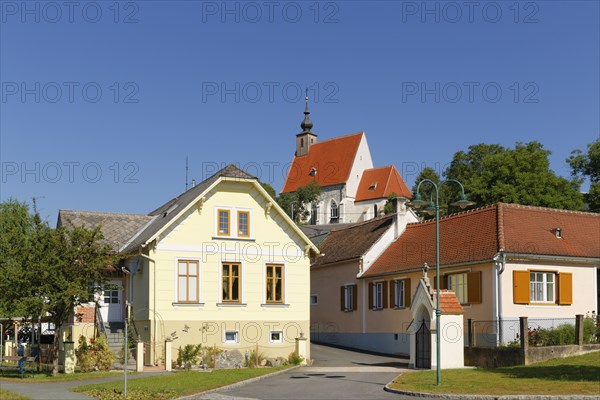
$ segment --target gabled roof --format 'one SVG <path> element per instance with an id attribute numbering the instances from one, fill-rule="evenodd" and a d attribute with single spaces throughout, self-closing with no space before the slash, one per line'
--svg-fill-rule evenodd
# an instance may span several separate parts
<path id="1" fill-rule="evenodd" d="M 132 236 L 145 226 L 148 222 L 152 220 L 151 216 L 140 214 L 114 213 L 106 212 L 83 211 L 68 210 L 59 210 L 57 226 L 73 227 L 74 226 L 83 226 L 89 229 L 98 226 L 103 234 L 105 242 L 110 245 L 113 250 L 117 251 L 129 241 Z"/>
<path id="2" fill-rule="evenodd" d="M 358 202 L 367 200 L 387 198 L 390 194 L 395 193 L 400 197 L 412 198 L 412 194 L 397 170 L 393 165 L 383 167 L 368 169 L 363 172 L 356 195 L 355 201 Z"/>
<path id="3" fill-rule="evenodd" d="M 330 231 L 319 247 L 322 255 L 317 258 L 311 267 L 314 267 L 357 259 L 364 255 L 383 234 L 392 226 L 394 215 L 389 215 L 339 229 Z"/>
<path id="4" fill-rule="evenodd" d="M 322 243 L 332 230 L 336 230 L 351 226 L 356 224 L 348 223 L 338 223 L 336 224 L 307 225 L 300 226 L 300 228 L 305 235 L 318 247 L 320 248 Z"/>
<path id="5" fill-rule="evenodd" d="M 440 266 L 457 265 L 476 262 L 489 262 L 500 251 L 517 254 L 526 255 L 600 259 L 600 214 L 500 203 L 452 215 L 440 219 Z M 408 224 L 405 232 L 386 249 L 362 277 L 369 277 L 390 274 L 401 271 L 420 269 L 426 261 L 431 267 L 435 266 L 435 220 Z M 562 238 L 557 238 L 553 230 L 559 226 L 562 230 Z"/>
<path id="6" fill-rule="evenodd" d="M 310 146 L 308 154 L 299 157 L 295 155 L 285 181 L 282 193 L 294 192 L 299 188 L 305 186 L 314 180 L 322 187 L 330 186 L 344 183 L 348 180 L 355 158 L 360 143 L 365 133 L 361 132 L 315 143 Z M 316 168 L 316 174 L 311 175 L 311 169 Z"/>
<path id="7" fill-rule="evenodd" d="M 150 213 L 149 214 L 153 219 L 145 228 L 138 232 L 122 250 L 123 253 L 128 253 L 133 251 L 156 235 L 160 231 L 165 227 L 195 200 L 221 177 L 225 177 L 243 179 L 258 179 L 239 168 L 233 164 L 228 165 L 210 177 L 174 198 L 168 201 Z"/>
<path id="8" fill-rule="evenodd" d="M 457 298 L 453 290 L 441 290 L 440 293 L 440 309 L 443 314 L 463 314 L 464 310 Z M 437 291 L 433 289 L 433 298 L 436 299 L 437 297 Z"/>

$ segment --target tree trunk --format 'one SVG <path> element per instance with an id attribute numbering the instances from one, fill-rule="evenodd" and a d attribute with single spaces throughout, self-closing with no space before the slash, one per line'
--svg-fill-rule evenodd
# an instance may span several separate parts
<path id="1" fill-rule="evenodd" d="M 57 376 L 59 372 L 59 348 L 60 338 L 62 327 L 62 322 L 59 323 L 60 319 L 56 319 L 54 323 L 55 324 L 55 328 L 53 342 L 53 364 L 52 375 Z"/>

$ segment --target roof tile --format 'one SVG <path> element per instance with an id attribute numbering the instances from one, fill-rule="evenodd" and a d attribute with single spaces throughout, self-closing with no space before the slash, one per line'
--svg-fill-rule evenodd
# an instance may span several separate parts
<path id="1" fill-rule="evenodd" d="M 361 132 L 315 143 L 311 145 L 308 154 L 300 157 L 295 156 L 286 178 L 282 193 L 294 192 L 299 188 L 307 185 L 314 180 L 322 187 L 330 186 L 345 183 L 348 179 L 360 143 L 365 133 Z M 312 168 L 316 168 L 316 173 L 314 176 L 310 174 Z"/>
<path id="2" fill-rule="evenodd" d="M 375 199 L 387 198 L 390 194 L 394 193 L 398 196 L 411 198 L 412 194 L 404 182 L 398 171 L 393 165 L 383 167 L 368 169 L 363 172 L 359 186 L 356 195 L 356 202 Z"/>

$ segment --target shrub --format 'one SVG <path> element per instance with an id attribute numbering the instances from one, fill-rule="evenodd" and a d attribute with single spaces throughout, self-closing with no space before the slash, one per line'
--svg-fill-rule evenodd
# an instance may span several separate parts
<path id="1" fill-rule="evenodd" d="M 247 367 L 252 368 L 260 367 L 265 357 L 264 353 L 260 352 L 259 351 L 257 356 L 257 350 L 255 349 L 249 353 L 247 360 Z"/>
<path id="2" fill-rule="evenodd" d="M 108 346 L 104 335 L 100 335 L 92 341 L 89 345 L 86 336 L 80 335 L 78 342 L 79 344 L 76 350 L 77 364 L 80 368 L 82 372 L 90 372 L 96 370 L 110 370 L 114 359 L 114 355 Z"/>
<path id="3" fill-rule="evenodd" d="M 202 348 L 201 344 L 196 345 L 188 344 L 183 347 L 182 349 L 181 345 L 178 349 L 177 365 L 178 365 L 188 370 L 190 369 L 192 365 L 196 365 L 201 356 Z"/>
<path id="4" fill-rule="evenodd" d="M 593 343 L 597 343 L 600 338 L 600 326 L 597 322 L 596 314 L 592 313 L 590 316 L 588 313 L 584 319 L 583 330 L 584 330 L 583 339 L 584 343 L 588 344 Z"/>
<path id="5" fill-rule="evenodd" d="M 99 370 L 104 370 L 106 371 L 111 369 L 115 357 L 113 352 L 110 349 L 107 343 L 105 335 L 100 335 L 94 342 L 95 347 L 96 365 Z"/>
<path id="6" fill-rule="evenodd" d="M 300 365 L 304 359 L 304 358 L 294 351 L 288 356 L 288 360 L 289 364 L 296 365 Z"/>

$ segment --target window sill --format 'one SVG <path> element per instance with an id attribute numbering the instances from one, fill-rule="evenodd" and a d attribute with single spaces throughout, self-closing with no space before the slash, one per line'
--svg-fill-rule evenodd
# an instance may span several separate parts
<path id="1" fill-rule="evenodd" d="M 344 309 L 343 312 L 346 313 L 350 313 L 355 311 L 357 310 L 351 309 Z"/>
<path id="2" fill-rule="evenodd" d="M 271 308 L 289 308 L 290 304 L 282 303 L 264 303 L 260 305 L 262 306 L 260 307 Z"/>
<path id="3" fill-rule="evenodd" d="M 173 307 L 192 308 L 199 308 L 204 307 L 204 303 L 189 303 L 173 302 L 172 305 Z"/>
<path id="4" fill-rule="evenodd" d="M 557 310 L 561 306 L 555 303 L 531 303 L 526 305 L 527 308 L 556 308 Z"/>
<path id="5" fill-rule="evenodd" d="M 235 241 L 254 242 L 257 240 L 253 238 L 242 237 L 228 236 L 214 236 L 213 235 L 212 240 L 216 240 Z"/>
<path id="6" fill-rule="evenodd" d="M 220 307 L 245 307 L 248 305 L 245 303 L 238 303 L 233 302 L 229 303 L 217 303 L 217 306 Z"/>
<path id="7" fill-rule="evenodd" d="M 374 311 L 383 311 L 383 308 L 372 308 L 369 310 Z"/>
<path id="8" fill-rule="evenodd" d="M 405 306 L 402 306 L 398 307 L 393 307 L 393 310 L 405 310 L 408 308 Z"/>

